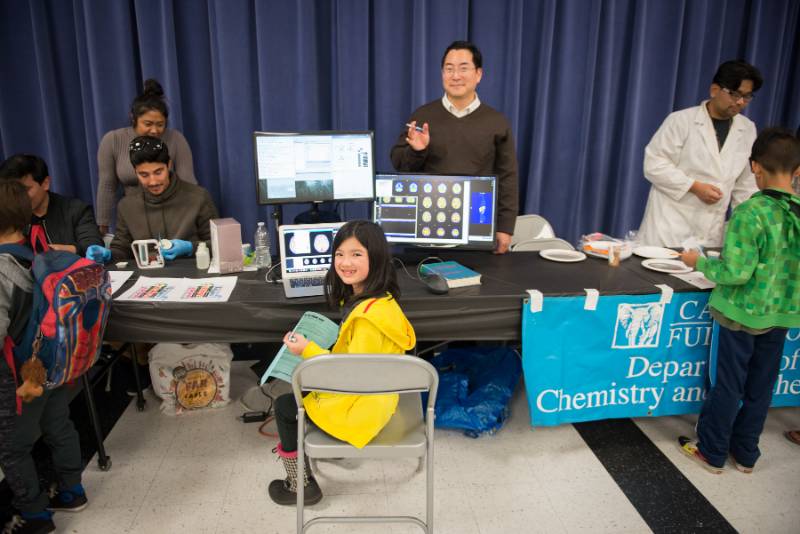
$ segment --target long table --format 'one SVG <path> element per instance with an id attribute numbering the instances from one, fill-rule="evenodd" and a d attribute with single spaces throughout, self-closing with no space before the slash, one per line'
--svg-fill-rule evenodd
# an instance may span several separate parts
<path id="1" fill-rule="evenodd" d="M 633 259 L 625 261 L 617 268 L 610 267 L 604 260 L 592 258 L 580 263 L 557 263 L 545 260 L 535 252 L 522 252 L 500 255 L 477 251 L 449 251 L 433 253 L 421 250 L 407 252 L 398 256 L 405 264 L 408 272 L 415 274 L 418 261 L 433 254 L 445 260 L 454 260 L 482 274 L 482 285 L 451 290 L 447 295 L 434 295 L 399 267 L 397 273 L 402 295 L 400 300 L 402 308 L 413 325 L 419 341 L 460 340 L 520 340 L 521 324 L 521 300 L 527 296 L 526 289 L 536 288 L 549 296 L 583 295 L 584 288 L 595 288 L 605 295 L 655 293 L 655 283 L 670 283 L 678 292 L 696 289 L 672 277 L 645 270 Z M 107 340 L 146 342 L 278 342 L 306 310 L 313 310 L 337 319 L 338 311 L 329 309 L 321 297 L 286 299 L 281 284 L 265 282 L 262 271 L 237 273 L 238 281 L 229 301 L 222 303 L 147 303 L 124 301 L 113 302 L 106 334 Z M 129 287 L 138 276 L 177 277 L 204 277 L 209 275 L 195 268 L 193 260 L 179 259 L 158 270 L 136 271 L 119 293 Z"/>
<path id="2" fill-rule="evenodd" d="M 447 295 L 434 295 L 401 268 L 396 271 L 402 294 L 400 302 L 420 341 L 463 340 L 522 341 L 524 368 L 533 425 L 552 424 L 596 419 L 696 412 L 699 408 L 709 361 L 711 319 L 706 306 L 708 291 L 702 291 L 678 278 L 642 268 L 640 258 L 633 257 L 612 268 L 605 260 L 590 258 L 580 263 L 557 263 L 542 259 L 537 252 L 520 252 L 499 256 L 477 251 L 436 251 L 440 259 L 457 261 L 482 274 L 482 285 L 451 290 Z M 110 340 L 152 342 L 273 342 L 281 340 L 306 310 L 313 310 L 338 320 L 339 310 L 329 310 L 322 297 L 286 299 L 282 285 L 264 282 L 264 271 L 237 273 L 238 282 L 229 302 L 205 304 L 114 302 L 105 337 Z M 669 286 L 674 293 L 674 304 L 658 307 L 660 340 L 640 342 L 621 324 L 620 315 L 657 304 L 662 297 L 658 284 Z M 778 405 L 800 405 L 800 348 L 795 356 L 790 352 L 775 390 Z M 137 272 L 121 291 L 130 286 L 138 275 L 165 277 L 204 277 L 209 275 L 196 269 L 192 260 L 177 260 L 161 270 Z M 530 288 L 540 291 L 545 297 L 543 314 L 530 315 L 524 303 Z M 408 272 L 415 273 L 418 262 L 432 253 L 428 251 L 410 251 L 399 256 Z M 598 313 L 585 312 L 586 289 L 596 289 L 600 294 Z M 786 346 L 792 352 L 798 341 L 794 337 Z M 672 345 L 686 345 L 673 351 Z"/>

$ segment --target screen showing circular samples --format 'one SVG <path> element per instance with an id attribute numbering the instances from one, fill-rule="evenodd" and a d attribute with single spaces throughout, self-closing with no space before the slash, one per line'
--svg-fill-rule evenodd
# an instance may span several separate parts
<path id="1" fill-rule="evenodd" d="M 376 197 L 374 207 L 374 219 L 383 229 L 389 242 L 440 245 L 465 245 L 469 243 L 485 241 L 490 246 L 494 241 L 494 216 L 495 178 L 462 176 L 378 174 L 376 178 Z"/>

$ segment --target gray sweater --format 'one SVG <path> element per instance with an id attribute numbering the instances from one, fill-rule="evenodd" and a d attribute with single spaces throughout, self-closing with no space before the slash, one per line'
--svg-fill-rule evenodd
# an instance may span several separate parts
<path id="1" fill-rule="evenodd" d="M 133 257 L 130 246 L 134 240 L 163 238 L 184 240 L 192 242 L 194 250 L 199 241 L 208 241 L 210 237 L 209 220 L 218 217 L 218 212 L 208 191 L 198 185 L 182 181 L 173 173 L 170 177 L 170 184 L 161 195 L 155 196 L 138 187 L 136 193 L 127 195 L 118 203 L 115 235 L 110 247 L 114 261 Z"/>
<path id="2" fill-rule="evenodd" d="M 9 326 L 14 322 L 17 332 L 10 332 L 13 338 L 18 335 L 21 329 L 27 322 L 27 318 L 17 317 L 21 310 L 18 302 L 14 303 L 14 288 L 19 287 L 24 292 L 30 294 L 33 289 L 33 280 L 29 269 L 22 267 L 14 257 L 9 254 L 0 254 L 0 343 L 9 333 Z"/>
<path id="3" fill-rule="evenodd" d="M 132 126 L 108 132 L 103 138 L 98 148 L 98 170 L 99 178 L 95 210 L 97 225 L 110 227 L 116 202 L 116 194 L 118 187 L 122 183 L 126 195 L 139 190 L 139 183 L 129 157 L 129 144 L 137 135 Z M 161 138 L 167 145 L 173 165 L 173 171 L 185 181 L 193 184 L 197 183 L 194 173 L 191 150 L 185 138 L 179 131 L 167 128 Z"/>

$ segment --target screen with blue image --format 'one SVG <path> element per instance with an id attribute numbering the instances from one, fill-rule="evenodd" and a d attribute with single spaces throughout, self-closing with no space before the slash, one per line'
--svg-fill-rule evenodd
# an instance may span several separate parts
<path id="1" fill-rule="evenodd" d="M 374 207 L 374 219 L 383 229 L 389 242 L 426 245 L 466 246 L 472 248 L 492 248 L 494 244 L 496 200 L 496 176 L 433 175 L 429 174 L 377 174 L 375 185 L 376 195 Z"/>

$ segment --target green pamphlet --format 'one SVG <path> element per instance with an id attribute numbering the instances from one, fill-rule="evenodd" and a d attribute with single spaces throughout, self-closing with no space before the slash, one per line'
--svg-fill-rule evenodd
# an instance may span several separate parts
<path id="1" fill-rule="evenodd" d="M 318 313 L 312 312 L 305 312 L 292 331 L 301 334 L 324 349 L 329 349 L 335 342 L 338 336 L 339 326 L 328 318 Z M 303 361 L 303 357 L 292 354 L 284 343 L 261 379 L 260 384 L 264 384 L 270 376 L 291 383 L 292 374 L 296 366 Z"/>

